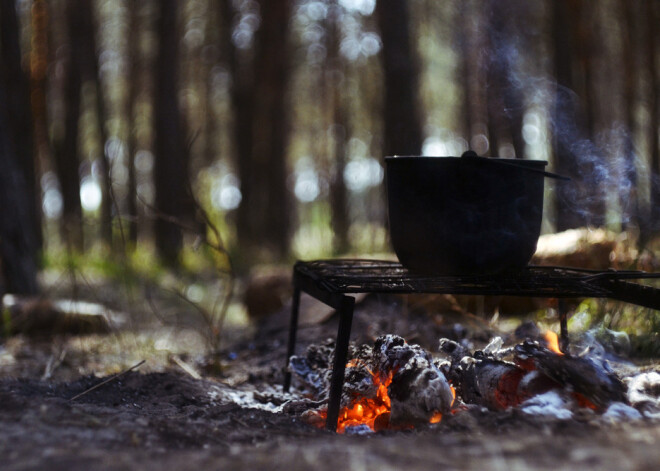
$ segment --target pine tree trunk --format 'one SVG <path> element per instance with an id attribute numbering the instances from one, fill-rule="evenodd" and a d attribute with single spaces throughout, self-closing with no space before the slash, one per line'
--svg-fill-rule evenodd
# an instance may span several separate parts
<path id="1" fill-rule="evenodd" d="M 183 241 L 181 225 L 186 222 L 189 197 L 186 191 L 189 180 L 187 150 L 185 146 L 183 123 L 178 100 L 179 36 L 177 27 L 179 2 L 175 0 L 162 0 L 159 4 L 159 18 L 157 24 L 157 33 L 159 41 L 155 71 L 154 118 L 154 158 L 155 207 L 157 212 L 155 224 L 155 237 L 158 253 L 165 264 L 176 268 Z"/>
<path id="2" fill-rule="evenodd" d="M 384 73 L 385 96 L 384 103 L 384 142 L 383 151 L 385 155 L 421 155 L 422 145 L 421 109 L 418 100 L 418 68 L 415 50 L 410 38 L 408 3 L 404 0 L 377 0 L 376 5 L 376 14 L 383 44 L 381 53 Z"/>
<path id="3" fill-rule="evenodd" d="M 137 179 L 135 167 L 135 157 L 137 150 L 137 133 L 135 115 L 135 106 L 138 98 L 140 79 L 140 70 L 139 63 L 140 59 L 139 36 L 139 3 L 132 0 L 129 4 L 128 16 L 129 27 L 128 52 L 128 94 L 125 112 L 127 124 L 127 146 L 126 154 L 127 158 L 128 182 L 126 201 L 126 209 L 128 218 L 127 229 L 128 240 L 133 247 L 137 245 L 138 231 L 137 186 Z"/>
<path id="4" fill-rule="evenodd" d="M 258 2 L 261 20 L 259 28 L 255 33 L 253 51 L 237 50 L 231 39 L 231 20 L 234 15 L 230 0 L 223 0 L 221 7 L 221 16 L 225 26 L 222 44 L 233 75 L 231 93 L 234 118 L 234 136 L 237 168 L 241 186 L 242 200 L 237 212 L 236 226 L 239 248 L 245 261 L 249 262 L 262 257 L 281 259 L 288 253 L 290 233 L 290 203 L 286 186 L 287 171 L 286 158 L 289 130 L 289 122 L 287 102 L 287 90 L 289 75 L 289 60 L 288 27 L 291 15 L 291 0 L 263 0 Z"/>
<path id="5" fill-rule="evenodd" d="M 68 248 L 80 251 L 84 250 L 83 239 L 81 199 L 80 201 L 79 154 L 78 145 L 82 79 L 81 74 L 82 52 L 78 32 L 82 27 L 80 13 L 74 0 L 68 0 L 66 14 L 69 53 L 64 65 L 65 79 L 63 94 L 64 100 L 64 126 L 63 135 L 56 136 L 53 146 L 56 169 L 62 195 L 63 206 L 60 224 L 62 239 Z"/>
<path id="6" fill-rule="evenodd" d="M 622 56 L 624 81 L 624 98 L 623 102 L 625 113 L 626 134 L 623 138 L 623 168 L 621 178 L 630 185 L 623 185 L 619 197 L 622 214 L 622 230 L 631 226 L 640 228 L 640 206 L 637 188 L 638 179 L 637 174 L 633 137 L 636 131 L 635 112 L 637 102 L 636 91 L 636 86 L 639 67 L 636 60 L 637 51 L 641 49 L 637 39 L 636 26 L 640 18 L 638 4 L 625 0 L 620 0 L 618 5 L 623 15 L 622 28 L 624 32 Z"/>
<path id="7" fill-rule="evenodd" d="M 649 127 L 650 131 L 651 153 L 650 159 L 651 165 L 651 204 L 650 225 L 653 236 L 660 232 L 660 145 L 658 137 L 658 130 L 660 126 L 660 77 L 657 71 L 657 64 L 658 42 L 660 38 L 657 27 L 660 20 L 660 9 L 657 2 L 648 1 L 646 5 L 647 27 L 647 64 L 650 83 L 648 101 L 650 109 Z"/>
<path id="8" fill-rule="evenodd" d="M 552 115 L 553 148 L 556 172 L 573 178 L 570 182 L 556 181 L 555 203 L 556 215 L 556 230 L 561 231 L 586 225 L 586 219 L 583 213 L 576 207 L 578 193 L 575 186 L 582 184 L 579 179 L 578 161 L 573 149 L 572 144 L 582 137 L 578 131 L 581 127 L 578 117 L 579 105 L 573 95 L 574 84 L 573 77 L 574 73 L 575 47 L 572 36 L 574 28 L 572 23 L 571 0 L 557 0 L 551 2 L 552 14 L 552 28 L 554 63 L 557 83 Z"/>
<path id="9" fill-rule="evenodd" d="M 0 298 L 5 291 L 23 294 L 35 294 L 38 290 L 36 261 L 38 246 L 38 224 L 35 216 L 36 206 L 32 144 L 33 140 L 29 96 L 29 81 L 21 69 L 19 41 L 19 26 L 14 2 L 10 0 L 2 0 L 0 4 L 0 105 L 0 209 L 0 266 L 2 270 L 0 281 Z"/>
<path id="10" fill-rule="evenodd" d="M 0 0 L 0 74 L 0 80 L 4 81 L 7 101 L 5 106 L 11 119 L 6 122 L 13 147 L 13 151 L 24 181 L 27 186 L 26 199 L 26 207 L 29 224 L 27 229 L 31 232 L 28 237 L 37 245 L 30 249 L 36 252 L 42 245 L 41 226 L 41 208 L 35 173 L 34 133 L 31 104 L 30 80 L 22 66 L 20 43 L 20 27 L 15 0 Z"/>
<path id="11" fill-rule="evenodd" d="M 331 219 L 334 236 L 333 244 L 335 253 L 343 254 L 349 250 L 349 233 L 350 223 L 348 211 L 348 197 L 347 190 L 344 180 L 344 172 L 346 165 L 347 153 L 346 142 L 350 135 L 348 114 L 344 96 L 341 92 L 342 84 L 345 79 L 345 67 L 339 51 L 339 6 L 335 0 L 332 4 L 335 14 L 329 18 L 327 38 L 328 59 L 325 74 L 330 80 L 331 93 L 330 102 L 332 116 L 334 156 L 330 171 L 330 181 L 329 196 L 331 211 Z"/>
<path id="12" fill-rule="evenodd" d="M 76 0 L 76 6 L 81 17 L 80 27 L 77 32 L 81 47 L 84 51 L 82 55 L 81 73 L 85 79 L 95 83 L 96 95 L 96 117 L 100 142 L 100 158 L 101 188 L 102 194 L 100 218 L 100 231 L 101 237 L 108 246 L 112 248 L 112 219 L 113 197 L 111 176 L 110 159 L 107 153 L 108 134 L 106 128 L 107 109 L 103 92 L 95 35 L 97 23 L 94 16 L 93 3 L 88 0 Z"/>

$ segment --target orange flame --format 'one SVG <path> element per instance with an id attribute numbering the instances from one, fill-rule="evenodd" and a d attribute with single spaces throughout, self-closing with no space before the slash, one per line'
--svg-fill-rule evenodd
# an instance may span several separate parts
<path id="1" fill-rule="evenodd" d="M 391 407 L 391 402 L 387 389 L 391 382 L 393 374 L 391 373 L 385 377 L 371 372 L 373 384 L 377 386 L 377 391 L 375 397 L 371 398 L 358 398 L 350 405 L 341 409 L 339 415 L 337 430 L 340 433 L 344 433 L 346 427 L 354 426 L 363 424 L 374 430 L 377 418 L 383 414 L 389 414 Z M 351 367 L 357 364 L 353 359 L 347 366 Z M 323 412 L 323 416 L 327 419 L 327 413 Z"/>
<path id="2" fill-rule="evenodd" d="M 544 333 L 544 338 L 546 341 L 548 349 L 560 355 L 564 355 L 564 353 L 560 350 L 559 345 L 558 337 L 556 333 L 549 330 Z"/>
<path id="3" fill-rule="evenodd" d="M 391 400 L 388 392 L 388 388 L 392 381 L 393 372 L 389 372 L 386 376 L 366 370 L 372 375 L 373 384 L 378 388 L 375 397 L 371 398 L 360 397 L 355 399 L 350 405 L 341 409 L 339 415 L 337 429 L 337 433 L 344 433 L 347 426 L 367 425 L 371 430 L 376 431 L 385 428 L 392 428 L 389 423 L 389 416 L 391 409 Z M 436 411 L 432 416 L 429 422 L 433 424 L 440 422 L 442 418 L 442 414 Z M 348 362 L 347 367 L 356 367 L 360 362 L 354 359 Z M 320 412 L 321 419 L 327 419 L 327 411 Z M 454 400 L 456 396 L 454 388 L 451 389 Z"/>
<path id="4" fill-rule="evenodd" d="M 434 424 L 439 423 L 442 419 L 442 413 L 438 412 L 435 412 L 432 416 L 429 422 L 429 423 Z"/>
<path id="5" fill-rule="evenodd" d="M 429 423 L 434 424 L 441 422 L 443 416 L 441 412 L 435 411 L 437 412 L 434 412 L 429 421 Z M 456 392 L 454 387 L 450 385 L 450 389 L 452 394 L 452 401 L 451 405 L 453 406 L 454 403 L 456 398 Z"/>

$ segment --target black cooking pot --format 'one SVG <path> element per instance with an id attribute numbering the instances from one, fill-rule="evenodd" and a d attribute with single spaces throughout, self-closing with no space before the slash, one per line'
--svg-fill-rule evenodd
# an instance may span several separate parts
<path id="1" fill-rule="evenodd" d="M 385 157 L 390 233 L 393 247 L 402 265 L 414 272 L 452 275 L 492 274 L 525 267 L 534 254 L 541 227 L 545 176 L 564 178 L 544 171 L 547 161 L 477 157 L 473 152 L 466 152 L 463 157 L 435 157 L 405 156 Z"/>

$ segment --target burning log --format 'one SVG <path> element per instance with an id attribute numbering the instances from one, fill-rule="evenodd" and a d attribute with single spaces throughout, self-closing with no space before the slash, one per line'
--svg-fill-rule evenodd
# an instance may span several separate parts
<path id="1" fill-rule="evenodd" d="M 458 394 L 465 403 L 480 405 L 493 410 L 501 410 L 516 406 L 531 396 L 549 390 L 557 384 L 514 363 L 500 359 L 499 355 L 505 354 L 508 350 L 493 351 L 488 349 L 477 351 L 472 354 L 464 347 L 448 339 L 441 339 L 439 349 L 450 356 L 450 364 L 445 367 L 449 379 L 456 387 Z"/>
<path id="2" fill-rule="evenodd" d="M 607 362 L 591 352 L 591 356 L 563 354 L 558 348 L 556 334 L 547 333 L 510 347 L 504 348 L 502 338 L 495 338 L 483 350 L 471 351 L 462 344 L 446 339 L 440 339 L 440 349 L 447 357 L 446 361 L 434 360 L 430 353 L 419 346 L 407 344 L 403 338 L 393 335 L 380 336 L 373 346 L 350 347 L 351 360 L 347 365 L 338 422 L 338 432 L 362 433 L 368 430 L 399 429 L 437 422 L 452 409 L 457 392 L 463 404 L 480 406 L 493 410 L 503 410 L 515 407 L 525 413 L 552 416 L 562 419 L 570 418 L 578 407 L 587 407 L 609 415 L 632 417 L 636 410 L 627 405 L 626 388 Z M 306 357 L 292 357 L 290 368 L 305 383 L 314 400 L 327 401 L 334 346 L 329 342 L 323 345 L 309 347 Z M 651 396 L 660 396 L 650 384 L 650 380 L 640 381 L 635 390 L 637 403 L 649 405 Z M 321 427 L 325 425 L 327 413 L 323 408 L 303 414 L 304 421 Z"/>
<path id="3" fill-rule="evenodd" d="M 439 422 L 440 414 L 448 412 L 453 403 L 455 394 L 441 370 L 434 362 L 430 354 L 418 345 L 409 345 L 400 337 L 392 335 L 386 335 L 376 340 L 374 350 L 374 361 L 378 366 L 380 371 L 394 371 L 388 392 L 391 403 L 391 412 L 390 419 L 393 424 L 408 423 L 427 423 L 432 421 Z"/>
<path id="4" fill-rule="evenodd" d="M 623 383 L 613 372 L 606 361 L 595 357 L 566 355 L 552 351 L 536 342 L 526 341 L 515 347 L 516 361 L 527 364 L 530 359 L 537 370 L 552 380 L 578 394 L 577 399 L 581 404 L 591 407 L 591 403 L 598 408 L 605 408 L 612 402 L 626 402 L 626 389 Z M 581 400 L 586 399 L 586 403 Z"/>
<path id="5" fill-rule="evenodd" d="M 548 335 L 544 346 L 540 342 L 527 340 L 515 346 L 513 350 L 513 361 L 507 361 L 502 358 L 512 353 L 510 349 L 493 350 L 488 348 L 472 353 L 457 343 L 446 339 L 440 340 L 440 349 L 450 357 L 450 363 L 447 370 L 447 377 L 456 387 L 460 397 L 466 402 L 480 405 L 496 410 L 520 405 L 524 401 L 534 396 L 553 390 L 566 390 L 572 393 L 578 404 L 584 407 L 604 409 L 613 402 L 626 402 L 625 387 L 606 362 L 595 357 L 582 357 L 565 355 L 558 349 L 556 335 Z"/>
<path id="6" fill-rule="evenodd" d="M 454 400 L 454 392 L 444 375 L 429 353 L 417 345 L 408 345 L 403 338 L 393 335 L 378 337 L 373 348 L 365 346 L 352 350 L 353 359 L 347 365 L 338 428 L 341 433 L 348 427 L 365 426 L 372 430 L 381 430 L 387 428 L 405 428 L 421 423 L 434 423 L 440 420 L 442 414 L 449 411 Z M 325 361 L 319 361 L 318 354 L 328 354 L 327 343 L 323 349 L 317 347 L 309 349 L 306 357 L 292 357 L 290 364 L 291 370 L 321 398 L 328 398 L 330 366 L 327 355 Z M 320 411 L 315 414 L 307 414 L 306 419 L 311 423 L 322 424 L 326 411 Z"/>

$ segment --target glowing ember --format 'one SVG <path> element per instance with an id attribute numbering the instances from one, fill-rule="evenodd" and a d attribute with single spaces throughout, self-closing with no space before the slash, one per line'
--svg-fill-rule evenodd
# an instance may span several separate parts
<path id="1" fill-rule="evenodd" d="M 372 431 L 377 431 L 386 428 L 394 428 L 390 425 L 389 421 L 391 409 L 391 402 L 388 391 L 388 388 L 391 383 L 394 372 L 390 372 L 385 376 L 370 371 L 373 383 L 377 388 L 376 396 L 372 398 L 360 397 L 356 398 L 350 405 L 341 409 L 339 413 L 337 432 L 344 433 L 346 428 L 355 426 L 364 425 L 368 426 Z M 442 417 L 442 413 L 435 411 L 428 422 L 433 424 L 441 422 Z M 346 367 L 354 367 L 358 365 L 359 361 L 355 360 L 351 360 Z M 327 411 L 320 411 L 320 417 L 325 421 L 327 418 Z M 451 387 L 452 394 L 454 401 L 456 396 L 455 389 Z M 405 426 L 395 428 L 409 428 Z M 323 426 L 323 423 L 319 423 L 318 426 Z"/>
<path id="2" fill-rule="evenodd" d="M 429 422 L 432 424 L 434 424 L 439 423 L 442 419 L 442 414 L 439 412 L 435 412 L 437 413 L 434 413 Z"/>
<path id="3" fill-rule="evenodd" d="M 429 423 L 434 424 L 441 422 L 442 418 L 442 413 L 436 411 L 431 417 L 429 421 Z M 450 385 L 450 389 L 452 394 L 452 406 L 454 405 L 456 396 L 456 391 L 454 387 Z"/>
<path id="4" fill-rule="evenodd" d="M 544 333 L 544 338 L 546 341 L 548 349 L 560 355 L 564 355 L 564 353 L 560 350 L 559 346 L 558 337 L 556 333 L 549 330 Z"/>

